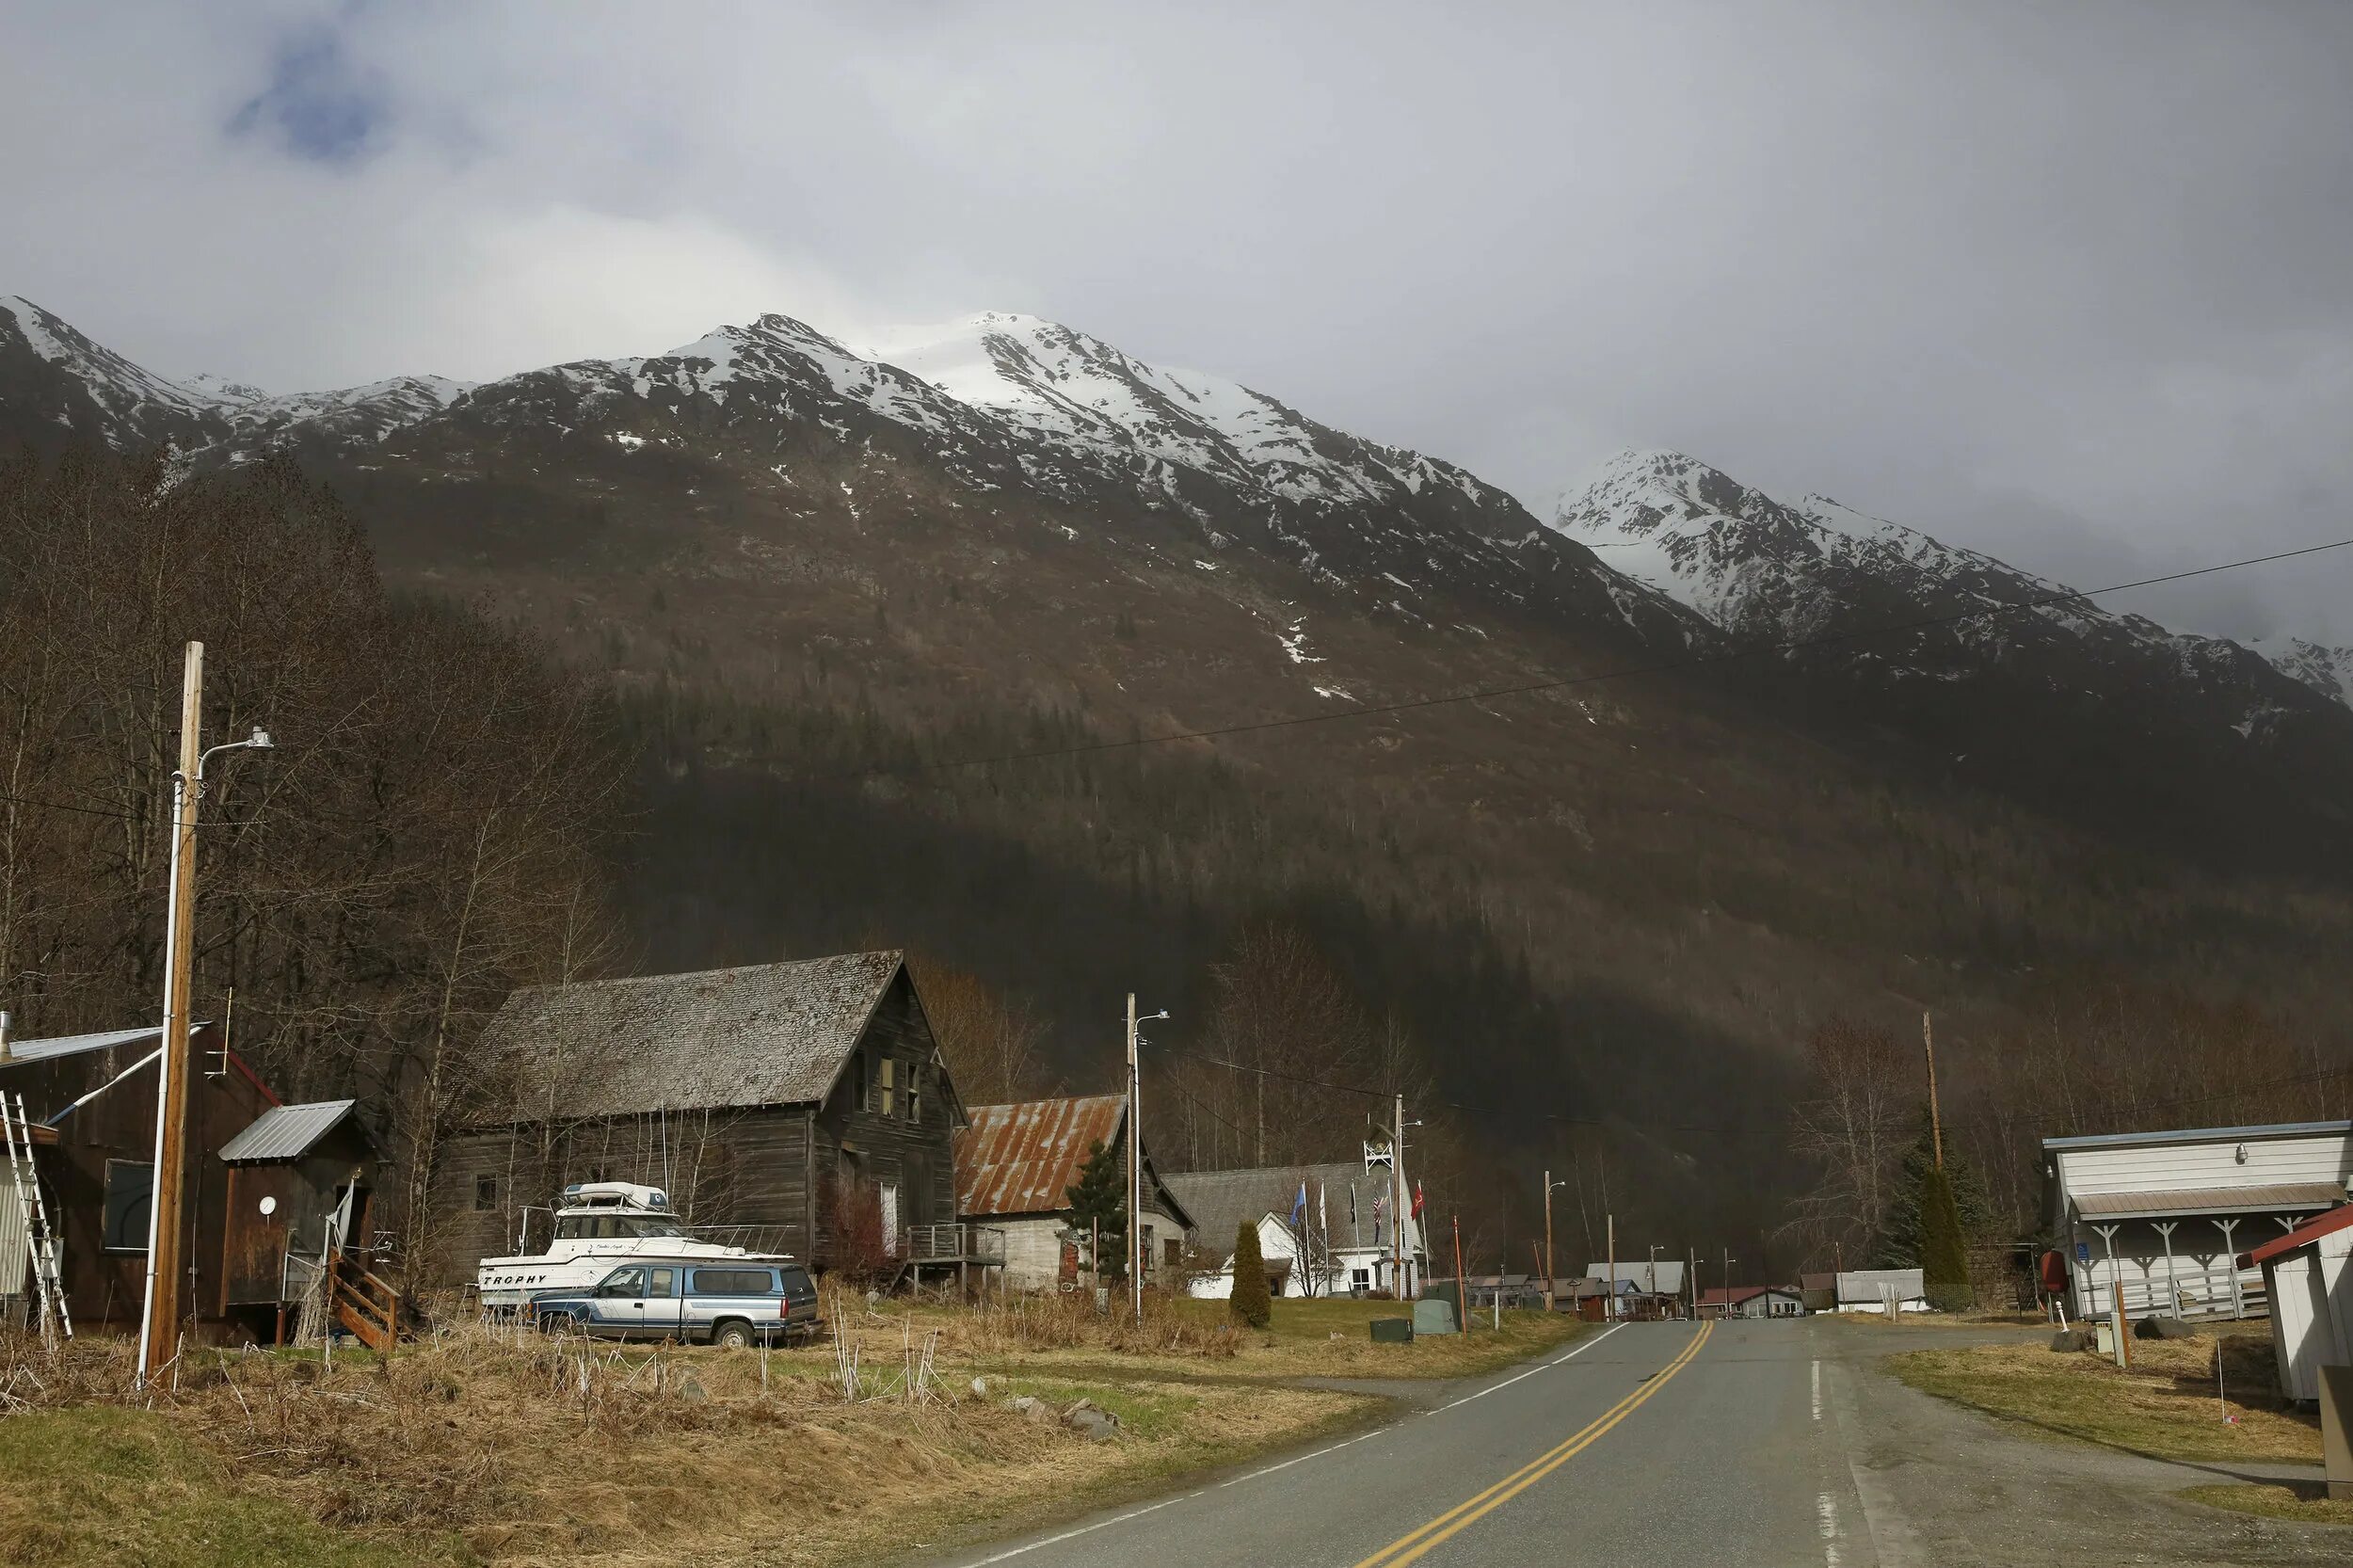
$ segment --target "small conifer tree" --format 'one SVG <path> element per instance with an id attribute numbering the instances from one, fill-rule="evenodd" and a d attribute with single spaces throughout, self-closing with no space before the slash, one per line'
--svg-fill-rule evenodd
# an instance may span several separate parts
<path id="1" fill-rule="evenodd" d="M 1082 1239 L 1095 1235 L 1101 1255 L 1092 1263 L 1099 1278 L 1108 1281 L 1125 1278 L 1126 1254 L 1126 1196 L 1124 1161 L 1118 1150 L 1096 1140 L 1090 1144 L 1089 1157 L 1066 1192 L 1076 1233 Z"/>
<path id="2" fill-rule="evenodd" d="M 1256 1224 L 1244 1221 L 1238 1229 L 1234 1256 L 1232 1291 L 1229 1303 L 1230 1315 L 1236 1322 L 1257 1330 L 1269 1327 L 1272 1314 L 1270 1290 Z"/>

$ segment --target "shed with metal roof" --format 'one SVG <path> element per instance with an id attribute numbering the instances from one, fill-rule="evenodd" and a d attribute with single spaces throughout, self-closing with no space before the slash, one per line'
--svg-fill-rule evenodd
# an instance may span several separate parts
<path id="1" fill-rule="evenodd" d="M 1122 1095 L 1061 1097 L 970 1108 L 968 1124 L 954 1138 L 960 1219 L 1002 1233 L 1005 1282 L 1017 1288 L 1046 1288 L 1075 1277 L 1085 1266 L 1084 1244 L 1072 1228 L 1069 1192 L 1096 1145 L 1117 1151 L 1124 1175 L 1127 1100 Z M 1170 1284 L 1169 1272 L 1180 1267 L 1192 1216 L 1160 1176 L 1146 1147 L 1143 1152 L 1140 1232 L 1148 1280 Z"/>

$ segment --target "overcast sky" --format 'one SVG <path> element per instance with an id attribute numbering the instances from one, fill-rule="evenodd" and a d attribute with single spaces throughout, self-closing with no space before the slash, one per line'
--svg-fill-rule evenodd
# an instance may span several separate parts
<path id="1" fill-rule="evenodd" d="M 1770 490 L 1816 490 L 2088 586 L 2353 531 L 2353 3 L 2001 4 L 1244 5 L 567 6 L 0 3 L 0 292 L 23 293 L 140 362 L 295 390 L 422 370 L 478 379 L 568 358 L 658 351 L 774 309 L 841 333 L 1000 308 L 1052 316 L 1152 360 L 1233 376 L 1334 424 L 1459 460 L 1539 505 L 1619 446 L 1677 446 Z M 2122 601 L 2207 631 L 2353 635 L 2353 552 Z"/>

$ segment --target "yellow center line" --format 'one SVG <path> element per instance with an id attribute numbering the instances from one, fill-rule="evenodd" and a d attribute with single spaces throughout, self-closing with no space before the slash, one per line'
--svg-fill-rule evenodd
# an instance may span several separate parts
<path id="1" fill-rule="evenodd" d="M 1403 1568 L 1488 1512 L 1493 1512 L 1562 1465 L 1610 1430 L 1691 1362 L 1716 1326 L 1712 1320 L 1703 1324 L 1689 1344 L 1665 1368 L 1577 1433 L 1479 1494 L 1358 1562 L 1354 1568 Z"/>

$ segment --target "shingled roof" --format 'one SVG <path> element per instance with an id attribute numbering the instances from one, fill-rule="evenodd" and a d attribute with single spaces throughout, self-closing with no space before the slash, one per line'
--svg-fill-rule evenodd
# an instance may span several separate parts
<path id="1" fill-rule="evenodd" d="M 502 1091 L 471 1123 L 487 1126 L 682 1110 L 793 1104 L 821 1100 L 829 1092 L 877 1006 L 904 966 L 901 952 L 888 951 L 716 970 L 524 988 L 511 994 L 481 1040 Z"/>
<path id="2" fill-rule="evenodd" d="M 1164 1183 L 1191 1212 L 1203 1247 L 1229 1252 L 1241 1224 L 1255 1222 L 1271 1212 L 1284 1219 L 1290 1214 L 1303 1183 L 1307 1190 L 1310 1215 L 1316 1212 L 1319 1186 L 1322 1189 L 1322 1212 L 1336 1247 L 1370 1246 L 1374 1236 L 1374 1202 L 1387 1195 L 1391 1179 L 1386 1170 L 1371 1174 L 1356 1163 L 1339 1162 L 1169 1174 Z"/>

